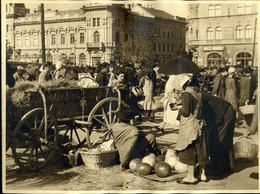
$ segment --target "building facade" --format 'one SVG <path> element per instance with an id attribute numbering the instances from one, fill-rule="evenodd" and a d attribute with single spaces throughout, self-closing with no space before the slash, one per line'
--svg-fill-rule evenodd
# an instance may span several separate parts
<path id="1" fill-rule="evenodd" d="M 258 15 L 257 11 L 258 9 L 257 4 L 237 2 L 232 4 L 222 4 L 216 3 L 204 4 L 189 4 L 189 28 L 187 36 L 189 53 L 190 51 L 193 56 L 193 61 L 197 63 L 198 65 L 206 67 L 220 65 L 237 65 L 241 64 L 243 66 L 258 66 L 258 54 L 257 19 Z"/>
<path id="2" fill-rule="evenodd" d="M 62 58 L 67 60 L 72 65 L 95 66 L 99 63 L 117 60 L 130 60 L 134 62 L 140 62 L 141 58 L 139 57 L 140 53 L 144 53 L 141 48 L 150 45 L 147 50 L 149 60 L 153 62 L 163 62 L 177 56 L 180 53 L 185 50 L 185 31 L 187 22 L 184 18 L 173 16 L 165 12 L 153 8 L 143 7 L 142 5 L 108 4 L 85 5 L 81 9 L 60 11 L 58 10 L 44 10 L 44 17 L 46 60 L 55 63 Z M 27 13 L 20 17 L 11 17 L 6 6 L 7 16 L 7 25 L 11 29 L 7 31 L 7 38 L 10 44 L 16 51 L 20 50 L 22 54 L 14 56 L 15 60 L 19 59 L 34 60 L 38 59 L 41 55 L 42 50 L 41 39 L 41 11 L 37 10 L 32 13 Z M 130 59 L 126 54 L 126 46 L 127 42 L 135 42 L 133 49 L 135 52 L 132 53 Z"/>

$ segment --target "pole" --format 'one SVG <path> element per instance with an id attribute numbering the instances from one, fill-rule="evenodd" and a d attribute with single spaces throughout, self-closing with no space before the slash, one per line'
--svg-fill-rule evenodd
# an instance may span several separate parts
<path id="1" fill-rule="evenodd" d="M 253 47 L 252 60 L 252 68 L 254 66 L 254 62 L 255 52 L 255 48 L 256 34 L 256 28 L 257 22 L 257 18 L 255 18 L 255 23 L 254 36 Z"/>
<path id="2" fill-rule="evenodd" d="M 42 50 L 42 64 L 44 65 L 46 61 L 45 50 L 45 35 L 44 20 L 44 5 L 42 2 L 41 7 L 41 34 Z"/>

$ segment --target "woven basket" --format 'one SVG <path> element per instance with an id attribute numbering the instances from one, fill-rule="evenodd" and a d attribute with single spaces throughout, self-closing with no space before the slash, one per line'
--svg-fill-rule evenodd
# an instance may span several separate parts
<path id="1" fill-rule="evenodd" d="M 239 107 L 240 110 L 243 115 L 249 114 L 253 114 L 254 112 L 255 105 L 245 105 L 247 106 L 243 106 Z"/>
<path id="2" fill-rule="evenodd" d="M 238 139 L 234 146 L 234 155 L 237 161 L 238 160 L 243 162 L 247 162 L 255 160 L 258 155 L 258 146 L 255 141 L 251 138 L 249 137 L 243 136 L 239 138 Z M 240 140 L 244 138 L 245 138 L 249 139 L 253 141 L 253 143 L 248 142 Z"/>
<path id="3" fill-rule="evenodd" d="M 116 149 L 114 150 L 106 151 L 98 153 L 96 152 L 92 152 L 84 149 L 80 151 L 80 153 L 86 169 L 95 170 L 99 170 L 97 169 L 108 167 L 117 164 L 117 155 L 118 153 Z"/>

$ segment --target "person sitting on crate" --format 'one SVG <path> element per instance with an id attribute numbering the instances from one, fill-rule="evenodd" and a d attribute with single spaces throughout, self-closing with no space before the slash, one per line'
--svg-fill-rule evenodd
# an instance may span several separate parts
<path id="1" fill-rule="evenodd" d="M 160 155 L 161 153 L 157 145 L 155 137 L 153 134 L 146 134 L 133 125 L 129 124 L 129 121 L 134 118 L 133 115 L 128 112 L 125 112 L 121 110 L 117 113 L 117 117 L 118 117 L 120 121 L 113 124 L 111 128 L 117 150 L 118 150 L 120 163 L 120 169 L 123 171 L 129 168 L 129 164 L 132 159 L 138 158 L 142 158 L 148 153 L 153 153 L 156 155 Z"/>

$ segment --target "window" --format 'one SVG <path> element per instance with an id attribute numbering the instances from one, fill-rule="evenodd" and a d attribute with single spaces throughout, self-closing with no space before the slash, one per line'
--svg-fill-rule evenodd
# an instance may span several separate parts
<path id="1" fill-rule="evenodd" d="M 251 13 L 251 5 L 247 4 L 245 6 L 245 13 L 247 14 Z"/>
<path id="2" fill-rule="evenodd" d="M 10 25 L 6 25 L 6 32 L 8 32 L 9 28 L 8 30 L 9 26 Z"/>
<path id="3" fill-rule="evenodd" d="M 238 4 L 237 7 L 237 13 L 240 14 L 244 14 L 244 5 L 242 4 Z"/>
<path id="4" fill-rule="evenodd" d="M 239 25 L 236 29 L 236 39 L 242 39 L 243 37 L 243 28 L 240 26 Z"/>
<path id="5" fill-rule="evenodd" d="M 100 39 L 100 35 L 99 32 L 95 32 L 94 35 L 94 43 L 99 43 Z"/>
<path id="6" fill-rule="evenodd" d="M 165 52 L 165 43 L 163 43 L 163 52 Z"/>
<path id="7" fill-rule="evenodd" d="M 100 26 L 100 18 L 93 18 L 92 21 L 92 26 L 95 27 Z"/>
<path id="8" fill-rule="evenodd" d="M 16 43 L 17 47 L 21 47 L 21 36 L 19 34 L 16 39 Z"/>
<path id="9" fill-rule="evenodd" d="M 215 12 L 216 16 L 221 16 L 221 6 L 220 5 L 216 5 L 215 8 Z"/>
<path id="10" fill-rule="evenodd" d="M 35 32 L 33 35 L 33 45 L 36 46 L 38 45 L 38 36 Z"/>
<path id="11" fill-rule="evenodd" d="M 116 27 L 121 27 L 121 20 L 120 19 L 116 19 L 115 23 L 116 21 L 115 26 Z"/>
<path id="12" fill-rule="evenodd" d="M 125 41 L 127 42 L 129 38 L 128 36 L 130 35 L 126 34 L 125 35 Z"/>
<path id="13" fill-rule="evenodd" d="M 72 33 L 70 35 L 70 44 L 74 44 L 75 42 L 75 35 L 76 34 Z"/>
<path id="14" fill-rule="evenodd" d="M 100 26 L 100 18 L 97 18 L 97 26 Z"/>
<path id="15" fill-rule="evenodd" d="M 120 36 L 119 32 L 116 32 L 116 38 L 115 42 L 118 43 L 120 42 Z"/>
<path id="16" fill-rule="evenodd" d="M 61 44 L 65 44 L 65 34 L 61 34 Z"/>
<path id="17" fill-rule="evenodd" d="M 214 39 L 214 35 L 213 28 L 208 28 L 207 33 L 207 39 L 209 40 L 213 40 Z"/>
<path id="18" fill-rule="evenodd" d="M 236 59 L 236 65 L 239 61 L 240 62 L 242 66 L 252 65 L 252 58 L 251 54 L 246 52 L 241 52 L 243 53 L 238 53 Z"/>
<path id="19" fill-rule="evenodd" d="M 29 35 L 25 35 L 25 46 L 29 46 Z"/>
<path id="20" fill-rule="evenodd" d="M 161 51 L 160 46 L 160 42 L 158 45 L 158 51 L 160 52 Z"/>
<path id="21" fill-rule="evenodd" d="M 208 7 L 208 15 L 209 17 L 214 16 L 214 7 L 215 6 L 211 5 Z"/>
<path id="22" fill-rule="evenodd" d="M 80 33 L 80 43 L 84 43 L 85 35 L 84 33 Z"/>
<path id="23" fill-rule="evenodd" d="M 198 39 L 198 30 L 196 30 L 196 39 Z"/>
<path id="24" fill-rule="evenodd" d="M 222 29 L 219 27 L 217 27 L 216 30 L 216 39 L 218 40 L 222 39 Z"/>
<path id="25" fill-rule="evenodd" d="M 84 53 L 81 53 L 79 56 L 79 65 L 85 65 L 86 63 L 86 57 Z"/>
<path id="26" fill-rule="evenodd" d="M 154 51 L 156 51 L 156 43 L 154 43 Z"/>
<path id="27" fill-rule="evenodd" d="M 55 34 L 51 34 L 51 45 L 55 45 L 56 41 L 56 39 Z"/>
<path id="28" fill-rule="evenodd" d="M 220 65 L 222 61 L 222 58 L 220 54 L 216 53 L 212 53 L 210 54 L 209 54 L 207 58 L 207 62 L 208 66 L 212 66 L 213 64 L 213 66 Z"/>
<path id="29" fill-rule="evenodd" d="M 245 31 L 245 38 L 252 38 L 253 36 L 253 31 L 251 26 L 246 26 Z"/>
<path id="30" fill-rule="evenodd" d="M 93 18 L 93 21 L 92 26 L 95 27 L 96 25 L 96 18 Z"/>

